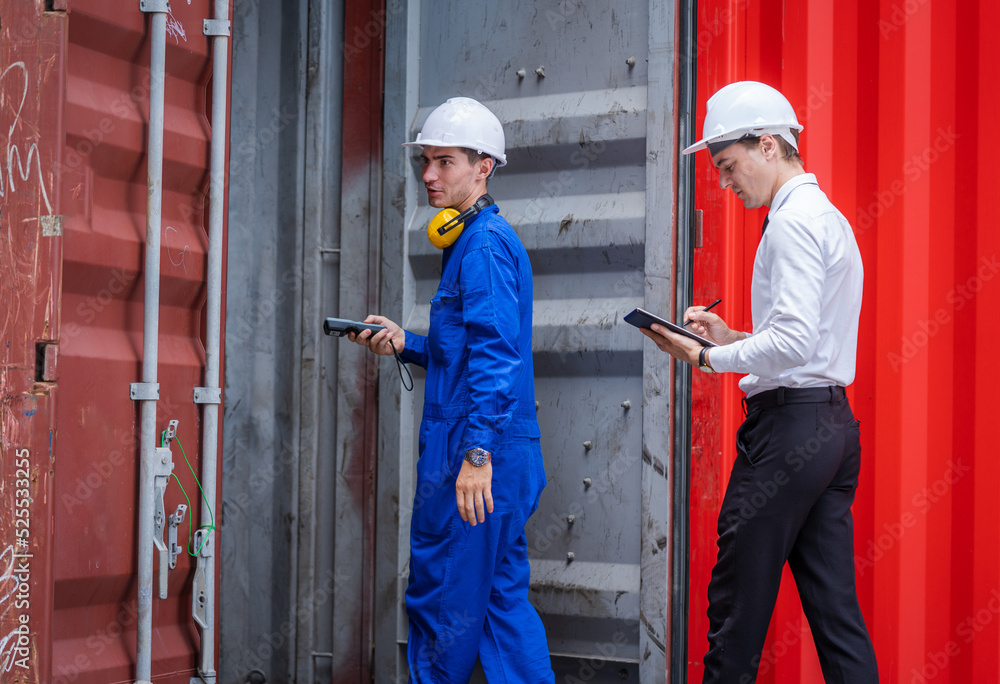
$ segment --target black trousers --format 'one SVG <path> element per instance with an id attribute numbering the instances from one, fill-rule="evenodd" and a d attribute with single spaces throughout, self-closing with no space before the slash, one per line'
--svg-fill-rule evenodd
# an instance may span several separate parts
<path id="1" fill-rule="evenodd" d="M 785 561 L 789 563 L 815 641 L 826 683 L 866 684 L 879 682 L 876 659 L 857 599 L 854 568 L 853 521 L 851 513 L 860 467 L 859 429 L 842 387 L 797 389 L 781 388 L 756 395 L 746 401 L 747 415 L 737 434 L 738 453 L 718 520 L 718 557 L 708 589 L 709 650 L 705 657 L 704 683 L 749 684 L 755 680 Z"/>

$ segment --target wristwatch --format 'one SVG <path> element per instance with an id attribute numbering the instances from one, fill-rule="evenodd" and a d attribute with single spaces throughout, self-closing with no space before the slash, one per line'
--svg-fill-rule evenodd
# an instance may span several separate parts
<path id="1" fill-rule="evenodd" d="M 699 358 L 698 367 L 701 371 L 709 373 L 715 373 L 708 360 L 707 353 L 710 347 L 703 347 L 699 354 Z"/>
<path id="2" fill-rule="evenodd" d="M 477 447 L 469 449 L 465 451 L 465 460 L 475 467 L 480 467 L 485 465 L 491 461 L 491 454 L 484 449 Z"/>

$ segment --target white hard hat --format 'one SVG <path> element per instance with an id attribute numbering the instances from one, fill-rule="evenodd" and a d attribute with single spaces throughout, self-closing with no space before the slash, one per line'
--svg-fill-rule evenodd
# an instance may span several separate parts
<path id="1" fill-rule="evenodd" d="M 501 123 L 489 109 L 474 99 L 463 97 L 456 97 L 448 100 L 430 113 L 415 141 L 403 143 L 403 147 L 422 146 L 457 147 L 472 149 L 489 155 L 497 160 L 497 168 L 506 164 L 505 145 L 505 137 Z"/>
<path id="2" fill-rule="evenodd" d="M 684 155 L 706 148 L 711 144 L 737 140 L 747 135 L 758 136 L 766 134 L 779 135 L 797 150 L 798 145 L 791 130 L 801 131 L 804 127 L 799 124 L 792 106 L 780 92 L 765 84 L 753 81 L 742 81 L 729 84 L 718 91 L 708 100 L 702 139 L 682 151 Z"/>

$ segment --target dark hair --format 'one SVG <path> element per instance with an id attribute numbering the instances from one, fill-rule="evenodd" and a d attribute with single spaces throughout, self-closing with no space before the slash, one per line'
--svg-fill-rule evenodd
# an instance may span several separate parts
<path id="1" fill-rule="evenodd" d="M 786 140 L 781 135 L 772 135 L 776 141 L 784 159 L 801 164 L 803 164 L 803 160 L 795 148 Z M 749 149 L 754 148 L 760 141 L 760 136 L 748 136 L 736 141 Z M 799 131 L 791 128 L 791 132 L 798 144 L 799 139 Z"/>
<path id="2" fill-rule="evenodd" d="M 488 158 L 492 157 L 484 152 L 479 152 L 471 148 L 461 148 L 465 153 L 467 157 L 470 164 L 474 164 L 478 161 Z"/>

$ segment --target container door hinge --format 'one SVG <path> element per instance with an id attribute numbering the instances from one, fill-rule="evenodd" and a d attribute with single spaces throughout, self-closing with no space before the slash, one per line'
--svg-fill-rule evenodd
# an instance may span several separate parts
<path id="1" fill-rule="evenodd" d="M 194 387 L 193 400 L 195 404 L 221 404 L 221 388 L 215 387 Z"/>
<path id="2" fill-rule="evenodd" d="M 148 13 L 169 13 L 170 11 L 168 0 L 140 0 L 139 4 L 140 6 L 140 11 Z"/>
<path id="3" fill-rule="evenodd" d="M 155 401 L 159 399 L 159 383 L 140 383 L 130 383 L 130 399 L 138 401 L 144 401 L 151 400 Z"/>
<path id="4" fill-rule="evenodd" d="M 158 553 L 159 591 L 159 599 L 166 599 L 168 595 L 168 574 L 171 566 L 170 559 L 170 552 L 164 540 L 164 529 L 167 519 L 165 512 L 164 497 L 168 482 L 173 469 L 172 454 L 168 447 L 157 447 L 155 451 L 153 468 L 154 478 L 154 532 L 153 541 Z"/>
<path id="5" fill-rule="evenodd" d="M 206 36 L 231 36 L 231 23 L 229 20 L 215 19 L 205 19 L 203 22 L 203 31 Z"/>
<path id="6" fill-rule="evenodd" d="M 197 565 L 192 587 L 192 615 L 195 622 L 203 629 L 210 629 L 214 626 L 208 624 L 206 608 L 209 597 L 207 593 L 206 559 L 213 555 L 212 545 L 213 537 L 210 530 L 196 530 L 194 537 L 194 545 L 198 552 Z"/>
<path id="7" fill-rule="evenodd" d="M 183 523 L 187 510 L 187 506 L 183 504 L 179 504 L 174 514 L 169 517 L 168 543 L 169 559 L 169 567 L 172 571 L 176 566 L 177 558 L 184 548 L 177 544 L 178 527 Z"/>

